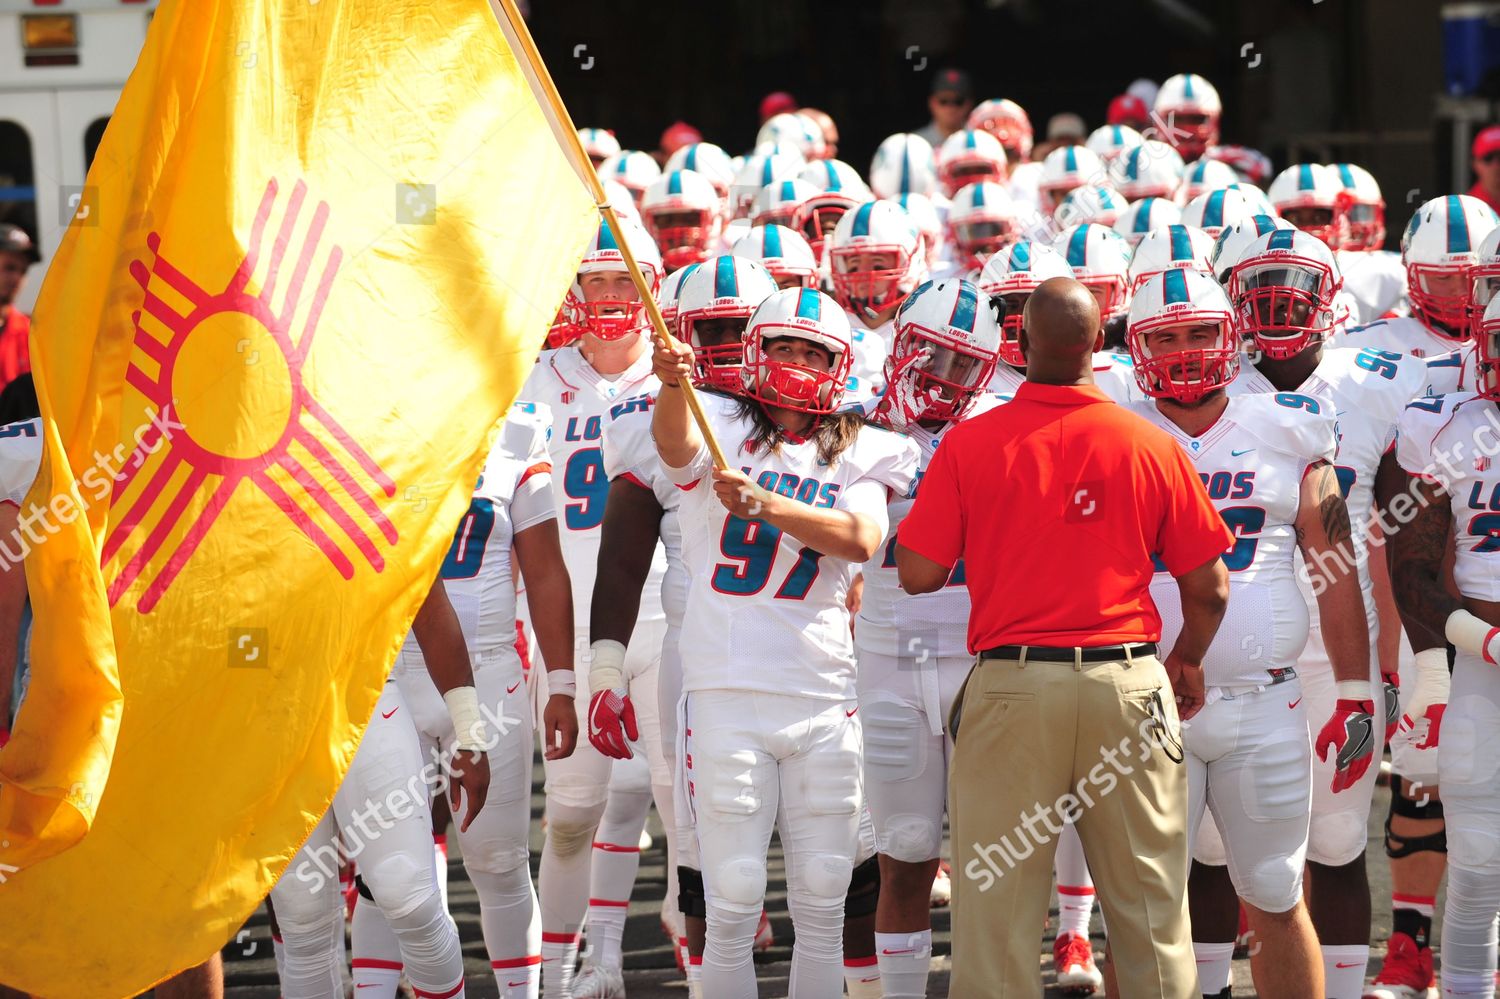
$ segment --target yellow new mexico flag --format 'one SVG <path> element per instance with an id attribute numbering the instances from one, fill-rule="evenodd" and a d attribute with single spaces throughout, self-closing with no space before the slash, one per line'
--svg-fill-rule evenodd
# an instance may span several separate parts
<path id="1" fill-rule="evenodd" d="M 164 0 L 90 172 L 81 205 L 41 290 L 32 355 L 48 433 L 42 471 L 22 510 L 64 502 L 42 520 L 50 535 L 27 559 L 36 607 L 32 686 L 0 768 L 0 982 L 48 996 L 130 995 L 214 952 L 255 908 L 329 804 L 376 702 L 383 678 L 452 538 L 495 427 L 533 360 L 597 217 L 486 0 Z"/>

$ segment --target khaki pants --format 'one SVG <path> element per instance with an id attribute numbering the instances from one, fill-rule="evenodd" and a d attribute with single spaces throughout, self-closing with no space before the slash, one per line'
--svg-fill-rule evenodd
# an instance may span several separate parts
<path id="1" fill-rule="evenodd" d="M 1163 667 L 1154 657 L 1136 657 L 1131 661 L 1084 664 L 990 660 L 977 662 L 962 696 L 962 714 L 951 771 L 949 805 L 954 872 L 952 997 L 1029 997 L 1042 995 L 1038 955 L 1050 898 L 1052 860 L 1063 814 L 1073 813 L 1102 907 L 1121 999 L 1197 999 L 1199 994 L 1187 912 L 1186 781 L 1175 702 Z"/>

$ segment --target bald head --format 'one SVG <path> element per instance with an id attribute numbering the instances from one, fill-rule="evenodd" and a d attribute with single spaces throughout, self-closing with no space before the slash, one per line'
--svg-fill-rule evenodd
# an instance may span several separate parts
<path id="1" fill-rule="evenodd" d="M 1072 278 L 1058 277 L 1043 282 L 1029 298 L 1024 311 L 1021 345 L 1026 357 L 1028 380 L 1057 384 L 1069 384 L 1092 381 L 1092 355 L 1100 340 L 1102 326 L 1097 300 L 1087 287 Z"/>

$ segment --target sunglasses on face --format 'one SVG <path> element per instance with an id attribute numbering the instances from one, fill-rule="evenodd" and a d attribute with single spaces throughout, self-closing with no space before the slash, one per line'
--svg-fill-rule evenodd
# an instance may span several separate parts
<path id="1" fill-rule="evenodd" d="M 962 98 L 951 96 L 940 96 L 936 98 L 937 103 L 943 106 L 962 106 L 966 101 Z"/>

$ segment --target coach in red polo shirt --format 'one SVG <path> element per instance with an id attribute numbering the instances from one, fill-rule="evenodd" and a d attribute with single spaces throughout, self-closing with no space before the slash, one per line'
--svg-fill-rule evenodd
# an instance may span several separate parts
<path id="1" fill-rule="evenodd" d="M 1083 284 L 1061 277 L 1043 283 L 1027 304 L 1021 346 L 1027 360 L 1027 380 L 1012 402 L 950 430 L 926 471 L 913 508 L 898 531 L 897 562 L 901 585 L 912 594 L 938 589 L 962 557 L 972 601 L 968 647 L 978 657 L 961 697 L 948 796 L 955 872 L 952 996 L 1037 996 L 1041 987 L 1036 955 L 1049 901 L 1052 860 L 1063 814 L 1074 815 L 1107 922 L 1119 997 L 1197 999 L 1197 981 L 1187 916 L 1186 779 L 1178 723 L 1202 706 L 1201 662 L 1223 615 L 1229 583 L 1220 556 L 1233 540 L 1181 448 L 1155 426 L 1115 405 L 1092 382 L 1092 358 L 1101 330 L 1096 301 Z M 1163 663 L 1156 656 L 1161 623 L 1148 591 L 1156 557 L 1179 581 L 1185 627 Z"/>

